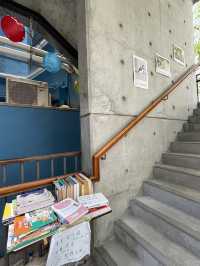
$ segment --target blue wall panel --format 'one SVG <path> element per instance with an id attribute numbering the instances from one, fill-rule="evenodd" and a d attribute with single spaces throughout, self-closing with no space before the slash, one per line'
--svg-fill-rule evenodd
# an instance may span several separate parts
<path id="1" fill-rule="evenodd" d="M 60 152 L 79 151 L 80 149 L 80 115 L 78 111 L 61 111 L 52 109 L 38 108 L 31 108 L 0 106 L 0 119 L 1 123 L 0 138 L 0 160 L 3 159 L 17 158 L 38 155 L 56 153 Z M 19 170 L 17 166 L 13 166 L 8 168 L 8 176 L 6 184 L 7 185 L 20 183 L 19 174 Z M 30 181 L 35 179 L 35 166 L 32 162 L 25 164 L 25 174 L 26 178 L 25 181 Z M 49 162 L 44 161 L 41 166 L 41 176 L 46 177 L 50 176 L 50 167 Z M 57 162 L 56 174 L 61 173 L 61 163 Z M 0 186 L 4 185 L 1 178 Z M 0 174 L 2 177 L 2 169 L 0 169 Z M 70 168 L 73 166 L 68 166 L 68 170 Z"/>

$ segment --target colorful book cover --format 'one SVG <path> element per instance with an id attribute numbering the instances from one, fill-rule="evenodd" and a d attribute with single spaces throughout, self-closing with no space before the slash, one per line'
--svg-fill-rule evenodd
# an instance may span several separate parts
<path id="1" fill-rule="evenodd" d="M 83 216 L 88 212 L 88 209 L 81 204 L 73 200 L 68 198 L 60 202 L 53 205 L 52 208 L 59 217 L 61 221 L 61 222 L 70 224 L 81 218 Z"/>
<path id="2" fill-rule="evenodd" d="M 27 234 L 29 231 L 30 233 L 31 227 L 26 218 L 24 214 L 23 216 L 21 216 L 15 217 L 14 222 L 14 234 L 17 238 L 18 237 L 21 235 Z"/>
<path id="3" fill-rule="evenodd" d="M 15 237 L 14 232 L 14 223 L 10 225 L 9 226 L 8 234 L 7 247 L 7 252 L 10 253 L 10 252 L 19 250 L 23 248 L 41 240 L 52 235 L 52 234 L 56 233 L 56 232 L 59 227 L 59 223 L 56 222 L 56 223 L 51 224 L 44 227 L 39 230 L 36 231 L 31 234 L 28 235 L 23 238 L 20 239 L 20 238 Z"/>
<path id="4" fill-rule="evenodd" d="M 46 208 L 42 209 L 36 210 L 32 212 L 26 214 L 26 217 L 28 221 L 31 226 L 31 230 L 36 230 L 44 226 L 52 223 L 56 221 L 57 219 L 56 215 L 55 214 L 52 210 L 51 208 Z"/>
<path id="5" fill-rule="evenodd" d="M 45 209 L 41 209 L 28 213 L 24 214 L 26 215 L 16 217 L 14 221 L 14 235 L 17 237 L 21 238 L 45 226 L 49 224 L 54 223 L 57 219 L 57 217 L 51 208 L 43 208 Z"/>

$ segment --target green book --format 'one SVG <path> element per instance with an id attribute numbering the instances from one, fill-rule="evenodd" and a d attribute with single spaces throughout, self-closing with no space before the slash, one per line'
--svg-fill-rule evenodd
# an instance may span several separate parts
<path id="1" fill-rule="evenodd" d="M 57 219 L 57 217 L 51 208 L 46 208 L 37 210 L 34 211 L 26 214 L 26 216 L 29 223 L 30 223 L 31 229 L 33 231 L 37 230 L 44 226 L 52 223 L 56 221 Z"/>

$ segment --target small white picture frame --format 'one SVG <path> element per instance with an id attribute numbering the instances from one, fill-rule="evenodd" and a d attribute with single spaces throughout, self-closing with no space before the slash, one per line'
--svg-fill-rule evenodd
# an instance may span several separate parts
<path id="1" fill-rule="evenodd" d="M 148 89 L 148 70 L 147 61 L 144 59 L 135 55 L 133 55 L 133 72 L 134 86 L 139 88 Z"/>
<path id="2" fill-rule="evenodd" d="M 185 54 L 184 50 L 180 47 L 174 44 L 173 47 L 173 57 L 174 61 L 175 61 L 183 66 L 185 66 Z"/>
<path id="3" fill-rule="evenodd" d="M 156 52 L 155 58 L 156 72 L 162 75 L 169 77 L 171 77 L 170 62 L 170 60 L 162 56 L 157 53 Z"/>

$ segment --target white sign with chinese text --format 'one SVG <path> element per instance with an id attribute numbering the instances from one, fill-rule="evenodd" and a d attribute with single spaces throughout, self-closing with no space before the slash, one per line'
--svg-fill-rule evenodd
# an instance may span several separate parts
<path id="1" fill-rule="evenodd" d="M 67 229 L 64 231 L 58 233 L 52 237 L 51 244 L 48 257 L 46 266 L 60 266 L 68 263 L 80 261 L 81 259 L 90 254 L 91 231 L 89 222 L 83 222 L 79 224 Z"/>

